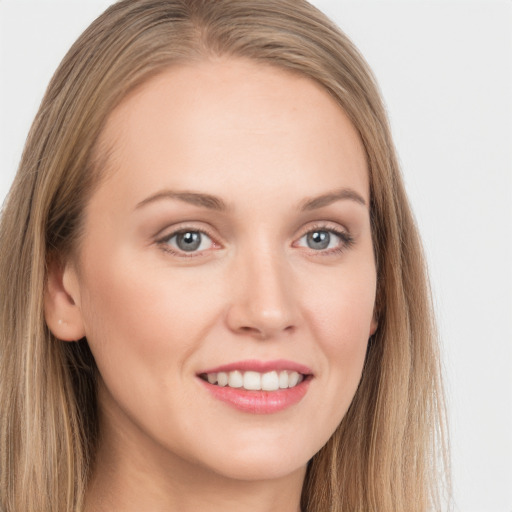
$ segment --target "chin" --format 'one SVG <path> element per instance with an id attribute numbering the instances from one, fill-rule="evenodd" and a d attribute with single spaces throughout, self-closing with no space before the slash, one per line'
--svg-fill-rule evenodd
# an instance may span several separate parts
<path id="1" fill-rule="evenodd" d="M 246 458 L 243 461 L 239 456 L 233 459 L 227 460 L 225 464 L 219 465 L 212 469 L 218 474 L 234 480 L 253 482 L 267 480 L 276 480 L 283 479 L 291 475 L 305 472 L 306 467 L 309 459 L 299 458 L 283 458 L 280 452 L 279 457 L 261 455 L 250 460 Z"/>
<path id="2" fill-rule="evenodd" d="M 213 444 L 205 438 L 199 463 L 217 474 L 235 480 L 254 481 L 282 479 L 293 474 L 304 473 L 309 461 L 328 439 L 329 435 L 325 433 L 313 443 L 311 437 L 287 435 L 285 440 L 281 437 L 268 435 L 262 428 L 263 432 L 252 431 L 252 436 L 229 436 L 228 440 L 217 439 L 217 443 Z M 212 450 L 207 447 L 215 446 Z"/>

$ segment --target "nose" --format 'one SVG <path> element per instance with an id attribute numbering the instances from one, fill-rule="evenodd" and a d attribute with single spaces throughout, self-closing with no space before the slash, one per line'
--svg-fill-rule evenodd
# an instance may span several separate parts
<path id="1" fill-rule="evenodd" d="M 266 255 L 259 251 L 248 258 L 240 258 L 236 269 L 232 274 L 231 286 L 232 290 L 232 299 L 227 315 L 227 322 L 230 329 L 235 333 L 250 335 L 257 339 L 268 339 L 291 333 L 298 327 L 300 319 L 298 299 L 294 290 L 294 285 L 290 270 L 283 257 L 269 252 Z"/>

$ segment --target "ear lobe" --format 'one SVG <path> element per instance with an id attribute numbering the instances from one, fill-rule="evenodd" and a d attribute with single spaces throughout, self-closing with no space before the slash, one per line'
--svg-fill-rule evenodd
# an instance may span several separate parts
<path id="1" fill-rule="evenodd" d="M 378 322 L 376 314 L 374 312 L 370 326 L 369 337 L 370 337 L 374 335 L 376 331 L 378 326 Z"/>
<path id="2" fill-rule="evenodd" d="M 58 259 L 54 259 L 48 266 L 48 273 L 44 295 L 44 313 L 46 322 L 50 330 L 56 338 L 65 341 L 75 341 L 85 337 L 85 332 L 81 310 L 78 302 L 79 292 L 79 285 L 76 273 L 71 264 L 65 263 L 61 263 Z"/>

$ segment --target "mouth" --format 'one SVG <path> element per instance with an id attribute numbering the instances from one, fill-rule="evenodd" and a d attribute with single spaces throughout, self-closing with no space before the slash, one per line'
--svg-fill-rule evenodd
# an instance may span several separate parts
<path id="1" fill-rule="evenodd" d="M 248 391 L 274 391 L 293 388 L 300 384 L 308 376 L 293 370 L 285 370 L 277 371 L 275 370 L 263 373 L 255 371 L 247 371 L 236 370 L 227 372 L 223 371 L 219 372 L 203 373 L 199 375 L 200 378 L 212 385 L 223 387 L 238 388 L 242 388 Z"/>
<path id="2" fill-rule="evenodd" d="M 272 362 L 250 361 L 244 361 L 209 369 L 197 374 L 198 378 L 211 396 L 241 411 L 249 413 L 264 414 L 276 413 L 300 402 L 307 393 L 310 382 L 314 377 L 312 372 L 308 367 L 288 361 L 281 360 Z"/>

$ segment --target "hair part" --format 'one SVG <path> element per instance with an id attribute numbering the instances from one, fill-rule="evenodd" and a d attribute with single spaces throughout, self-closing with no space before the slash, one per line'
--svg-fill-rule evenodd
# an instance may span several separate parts
<path id="1" fill-rule="evenodd" d="M 15 180 L 2 214 L 0 229 L 0 288 L 4 296 L 0 311 L 0 444 L 0 501 L 6 512 L 81 511 L 98 437 L 96 390 L 97 369 L 85 339 L 72 344 L 57 340 L 46 326 L 43 314 L 47 267 L 52 258 L 66 258 L 79 248 L 84 209 L 96 186 L 107 178 L 111 150 L 101 146 L 100 136 L 110 113 L 132 91 L 169 67 L 223 57 L 250 59 L 306 76 L 322 85 L 344 110 L 359 133 L 365 149 L 369 168 L 372 233 L 378 273 L 376 308 L 379 326 L 369 344 L 362 378 L 350 408 L 330 440 L 309 463 L 301 504 L 307 512 L 390 510 L 440 510 L 439 475 L 448 470 L 445 417 L 439 357 L 427 275 L 419 237 L 405 193 L 385 111 L 376 83 L 363 58 L 344 34 L 320 12 L 303 0 L 124 0 L 113 5 L 86 30 L 68 52 L 51 81 L 30 132 Z"/>

